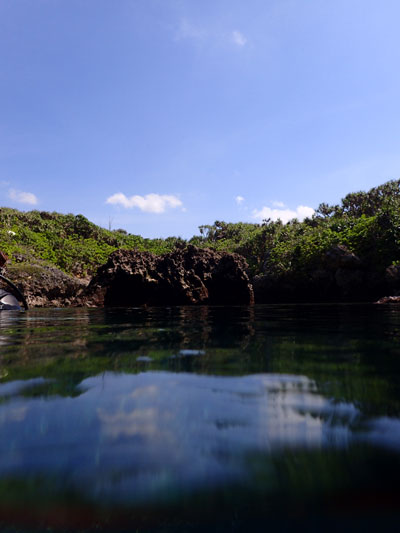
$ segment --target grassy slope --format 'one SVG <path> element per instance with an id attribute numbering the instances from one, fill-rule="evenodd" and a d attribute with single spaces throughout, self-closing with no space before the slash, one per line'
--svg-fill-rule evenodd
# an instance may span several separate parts
<path id="1" fill-rule="evenodd" d="M 22 269 L 29 269 L 29 265 L 39 262 L 55 266 L 69 274 L 81 277 L 93 274 L 97 267 L 105 262 L 112 251 L 122 248 L 145 250 L 158 254 L 170 251 L 178 239 L 145 239 L 139 236 L 128 234 L 122 230 L 108 231 L 92 223 L 81 215 L 64 214 L 34 211 L 24 212 L 8 208 L 0 208 L 0 249 L 6 253 L 14 263 L 20 264 Z"/>

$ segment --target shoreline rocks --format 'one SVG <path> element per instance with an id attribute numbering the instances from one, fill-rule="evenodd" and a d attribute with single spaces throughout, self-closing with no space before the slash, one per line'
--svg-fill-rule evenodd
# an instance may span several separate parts
<path id="1" fill-rule="evenodd" d="M 88 281 L 73 277 L 56 268 L 44 264 L 36 263 L 32 264 L 23 262 L 7 265 L 6 277 L 10 279 L 21 291 L 25 297 L 29 307 L 66 307 L 76 305 L 80 295 L 87 285 Z M 4 285 L 5 290 L 9 290 L 8 286 Z"/>
<path id="2" fill-rule="evenodd" d="M 96 307 L 108 306 L 123 307 L 141 305 L 192 305 L 199 304 L 222 305 L 245 305 L 254 303 L 254 292 L 247 273 L 247 263 L 241 255 L 199 248 L 190 245 L 184 248 L 159 256 L 146 252 L 139 252 L 132 250 L 118 250 L 112 253 L 105 265 L 101 266 L 82 295 L 84 305 Z"/>
<path id="3" fill-rule="evenodd" d="M 381 271 L 369 271 L 357 256 L 348 251 L 344 246 L 337 246 L 328 251 L 318 267 L 308 272 L 290 272 L 284 275 L 273 275 L 266 267 L 265 274 L 249 279 L 247 261 L 240 255 L 199 248 L 189 245 L 160 256 L 133 250 L 117 250 L 111 254 L 106 264 L 100 266 L 94 277 L 89 281 L 70 276 L 60 270 L 39 261 L 31 263 L 24 257 L 15 257 L 14 262 L 8 265 L 6 274 L 23 292 L 30 307 L 66 307 L 70 306 L 105 307 L 125 307 L 145 305 L 247 305 L 255 303 L 359 302 L 400 303 L 400 266 L 392 265 Z"/>
<path id="4" fill-rule="evenodd" d="M 314 269 L 306 271 L 299 270 L 290 272 L 278 276 L 268 272 L 268 264 L 264 275 L 254 276 L 253 283 L 256 303 L 323 302 L 373 302 L 377 300 L 384 294 L 398 294 L 400 290 L 400 267 L 394 266 L 379 270 L 372 270 L 357 256 L 342 245 L 337 245 L 328 250 L 320 263 Z"/>

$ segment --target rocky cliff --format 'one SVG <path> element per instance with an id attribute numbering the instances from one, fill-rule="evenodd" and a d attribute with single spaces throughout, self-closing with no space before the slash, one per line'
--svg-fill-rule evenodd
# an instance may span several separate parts
<path id="1" fill-rule="evenodd" d="M 12 264 L 8 264 L 6 269 L 5 276 L 11 280 L 19 288 L 26 298 L 29 307 L 66 307 L 72 305 L 81 303 L 80 296 L 81 292 L 87 285 L 88 281 L 82 280 L 76 277 L 70 276 L 58 269 L 40 262 L 28 263 L 22 258 L 17 258 Z M 8 285 L 3 285 L 4 289 L 9 290 Z"/>
<path id="2" fill-rule="evenodd" d="M 92 279 L 83 296 L 85 305 L 94 306 L 131 306 L 147 304 L 152 305 L 179 305 L 202 304 L 221 305 L 250 304 L 254 302 L 253 289 L 246 272 L 247 264 L 244 258 L 240 255 L 189 246 L 160 256 L 154 255 L 148 252 L 139 252 L 131 250 L 119 250 L 111 254 L 106 264 L 99 268 L 97 273 Z"/>
<path id="3" fill-rule="evenodd" d="M 277 277 L 268 273 L 256 276 L 253 280 L 256 303 L 285 302 L 315 302 L 366 301 L 372 302 L 386 294 L 397 294 L 400 290 L 400 267 L 392 265 L 382 270 L 372 270 L 356 255 L 342 245 L 337 245 L 328 250 L 319 265 L 312 270 L 302 272 L 296 271 Z"/>
<path id="4" fill-rule="evenodd" d="M 253 303 L 292 302 L 375 301 L 386 295 L 393 295 L 381 303 L 399 301 L 400 287 L 400 266 L 391 265 L 380 272 L 369 270 L 359 258 L 343 246 L 336 246 L 329 250 L 318 267 L 299 276 L 291 274 L 275 277 L 267 272 L 249 280 L 246 260 L 240 255 L 189 246 L 163 255 L 127 250 L 118 250 L 112 253 L 106 263 L 100 267 L 90 282 L 68 275 L 56 268 L 41 263 L 29 264 L 22 258 L 8 265 L 6 274 L 23 292 L 30 307 L 103 306 L 176 305 L 208 304 L 213 305 L 245 305 Z"/>

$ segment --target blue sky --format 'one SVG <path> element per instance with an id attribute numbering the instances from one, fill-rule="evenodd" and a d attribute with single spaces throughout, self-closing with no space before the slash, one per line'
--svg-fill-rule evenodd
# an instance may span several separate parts
<path id="1" fill-rule="evenodd" d="M 105 227 L 121 228 L 149 237 L 175 235 L 187 237 L 197 233 L 198 226 L 219 220 L 256 222 L 267 216 L 286 218 L 309 215 L 321 202 L 336 203 L 348 192 L 369 188 L 400 176 L 400 2 L 394 0 L 133 0 L 0 0 L 0 206 L 78 213 Z"/>

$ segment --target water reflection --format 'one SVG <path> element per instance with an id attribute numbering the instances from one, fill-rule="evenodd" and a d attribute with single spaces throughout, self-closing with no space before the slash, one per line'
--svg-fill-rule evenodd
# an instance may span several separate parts
<path id="1" fill-rule="evenodd" d="M 29 501 L 34 514 L 45 505 L 58 507 L 64 501 L 70 517 L 72 505 L 91 506 L 94 514 L 132 505 L 137 509 L 165 505 L 164 510 L 183 505 L 195 523 L 201 522 L 204 505 L 214 517 L 235 505 L 248 518 L 261 515 L 267 500 L 275 513 L 283 503 L 294 510 L 300 500 L 305 508 L 315 502 L 326 505 L 348 491 L 393 491 L 385 501 L 391 503 L 400 471 L 400 316 L 389 309 L 364 306 L 259 306 L 230 308 L 184 308 L 101 310 L 38 310 L 0 315 L 0 525 L 9 508 L 18 509 Z M 50 520 L 47 507 L 40 520 Z"/>
<path id="2" fill-rule="evenodd" d="M 0 351 L 0 378 L 7 381 L 29 377 L 45 377 L 53 380 L 48 394 L 79 394 L 78 384 L 86 377 L 106 371 L 137 372 L 145 370 L 162 370 L 190 372 L 213 375 L 239 375 L 274 372 L 305 375 L 314 380 L 323 393 L 338 400 L 356 404 L 371 415 L 400 416 L 400 338 L 397 333 L 400 328 L 400 316 L 389 309 L 373 306 L 257 306 L 229 308 L 200 307 L 106 310 L 73 309 L 67 310 L 33 310 L 26 313 L 7 313 L 0 316 L 0 334 L 3 344 Z"/>
<path id="3" fill-rule="evenodd" d="M 30 475 L 61 476 L 67 486 L 86 491 L 91 497 L 134 500 L 167 497 L 170 490 L 185 489 L 235 480 L 241 480 L 247 476 L 247 456 L 252 453 L 270 453 L 283 448 L 300 448 L 346 447 L 352 438 L 352 427 L 360 417 L 359 411 L 351 404 L 336 404 L 317 393 L 315 383 L 303 376 L 277 375 L 255 375 L 243 377 L 214 377 L 162 372 L 149 372 L 136 375 L 110 373 L 86 379 L 79 386 L 84 392 L 74 399 L 64 400 L 55 397 L 51 401 L 23 397 L 24 390 L 40 383 L 36 380 L 27 381 L 24 388 L 17 382 L 3 385 L 3 395 L 20 392 L 20 396 L 0 406 L 0 431 L 10 437 L 0 443 L 0 474 L 15 477 Z"/>
<path id="4" fill-rule="evenodd" d="M 166 498 L 174 491 L 243 480 L 248 477 L 248 457 L 252 454 L 272 454 L 278 450 L 300 449 L 346 448 L 356 440 L 366 440 L 399 448 L 399 421 L 373 420 L 369 434 L 361 430 L 364 424 L 360 411 L 353 404 L 337 403 L 318 394 L 315 383 L 306 377 L 285 375 L 257 375 L 227 378 L 158 372 L 150 372 L 136 375 L 108 373 L 84 380 L 80 386 L 84 392 L 74 399 L 66 400 L 55 398 L 51 400 L 24 398 L 21 383 L 6 384 L 7 395 L 15 394 L 19 387 L 21 395 L 0 406 L 0 432 L 10 437 L 2 441 L 0 447 L 0 476 L 59 476 L 64 485 L 86 493 L 90 497 L 132 501 Z M 24 385 L 33 387 L 38 381 L 30 380 Z"/>

